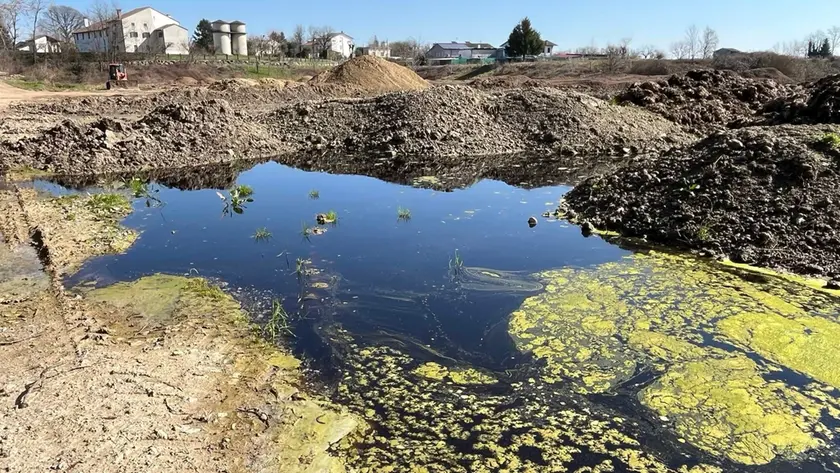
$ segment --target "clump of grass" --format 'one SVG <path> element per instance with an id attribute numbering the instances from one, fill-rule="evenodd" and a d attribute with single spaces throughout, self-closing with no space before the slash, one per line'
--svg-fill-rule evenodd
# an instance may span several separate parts
<path id="1" fill-rule="evenodd" d="M 449 259 L 449 269 L 451 273 L 455 276 L 459 275 L 463 270 L 464 266 L 464 262 L 459 253 L 457 249 L 456 249 L 453 256 Z"/>
<path id="2" fill-rule="evenodd" d="M 222 194 L 218 194 L 225 202 L 225 206 L 223 210 L 223 214 L 228 215 L 232 215 L 233 213 L 240 214 L 244 213 L 246 206 L 245 204 L 253 202 L 253 197 L 254 191 L 250 186 L 244 185 L 239 185 L 229 189 L 230 199 L 225 198 Z"/>
<path id="3" fill-rule="evenodd" d="M 312 235 L 314 227 L 305 222 L 302 222 L 301 234 L 304 238 L 308 240 L 311 235 Z"/>
<path id="4" fill-rule="evenodd" d="M 609 103 L 611 105 L 619 105 L 620 103 L 618 96 L 614 96 L 610 98 Z"/>
<path id="5" fill-rule="evenodd" d="M 227 298 L 226 294 L 218 287 L 209 283 L 205 278 L 191 278 L 187 283 L 186 289 L 198 296 L 215 301 L 221 301 Z"/>
<path id="6" fill-rule="evenodd" d="M 282 301 L 276 299 L 272 301 L 272 310 L 271 315 L 263 329 L 263 335 L 271 341 L 276 341 L 281 336 L 287 336 L 294 337 L 289 320 L 289 316 L 282 304 Z"/>
<path id="7" fill-rule="evenodd" d="M 93 214 L 99 217 L 107 217 L 126 213 L 131 210 L 131 205 L 129 201 L 125 196 L 118 194 L 94 194 L 88 198 L 86 205 Z"/>
<path id="8" fill-rule="evenodd" d="M 399 206 L 397 210 L 398 220 L 407 221 L 411 219 L 411 213 L 410 209 L 404 208 Z"/>
<path id="9" fill-rule="evenodd" d="M 823 148 L 833 150 L 840 149 L 840 134 L 829 132 L 824 134 L 817 139 L 817 143 Z"/>
<path id="10" fill-rule="evenodd" d="M 253 239 L 258 242 L 263 241 L 267 241 L 271 239 L 273 235 L 266 227 L 262 227 L 257 229 L 252 236 Z"/>
<path id="11" fill-rule="evenodd" d="M 158 188 L 153 190 L 150 184 L 137 177 L 133 177 L 128 183 L 128 186 L 132 193 L 133 197 L 146 199 L 146 207 L 157 206 L 161 205 L 163 202 L 152 194 L 159 192 Z"/>
<path id="12" fill-rule="evenodd" d="M 332 223 L 336 222 L 338 218 L 336 212 L 332 210 L 330 210 L 330 211 L 326 213 L 326 217 L 327 223 Z"/>
<path id="13" fill-rule="evenodd" d="M 315 200 L 319 199 L 320 197 L 319 191 L 314 189 L 309 192 L 309 198 Z"/>

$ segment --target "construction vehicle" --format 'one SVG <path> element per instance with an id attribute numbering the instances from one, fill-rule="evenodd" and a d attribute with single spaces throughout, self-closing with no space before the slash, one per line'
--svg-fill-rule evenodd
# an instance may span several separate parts
<path id="1" fill-rule="evenodd" d="M 106 83 L 106 89 L 110 90 L 113 88 L 135 88 L 140 86 L 137 80 L 129 80 L 126 72 L 125 65 L 121 63 L 111 63 L 109 66 L 109 79 Z"/>

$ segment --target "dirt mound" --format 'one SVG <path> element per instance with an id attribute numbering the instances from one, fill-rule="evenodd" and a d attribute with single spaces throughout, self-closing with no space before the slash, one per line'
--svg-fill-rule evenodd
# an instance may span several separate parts
<path id="1" fill-rule="evenodd" d="M 651 81 L 634 84 L 617 97 L 619 102 L 630 103 L 643 107 L 681 125 L 700 130 L 722 129 L 732 122 L 749 121 L 765 103 L 789 92 L 789 87 L 768 79 L 747 79 L 731 71 L 697 70 L 681 75 L 675 75 L 663 81 Z"/>
<path id="2" fill-rule="evenodd" d="M 505 76 L 490 76 L 473 80 L 470 84 L 474 87 L 481 89 L 510 88 L 537 87 L 550 85 L 546 81 L 538 79 L 533 79 L 523 75 L 507 75 Z"/>
<path id="3" fill-rule="evenodd" d="M 226 100 L 212 99 L 191 103 L 171 103 L 157 107 L 141 118 L 133 122 L 101 118 L 86 126 L 67 120 L 38 136 L 0 144 L 0 168 L 27 166 L 48 171 L 73 174 L 145 169 L 154 167 L 179 166 L 234 159 L 246 153 L 251 156 L 274 154 L 283 149 L 276 139 L 267 136 L 260 126 L 245 120 Z"/>
<path id="4" fill-rule="evenodd" d="M 430 87 L 428 83 L 410 69 L 380 58 L 372 56 L 360 56 L 347 61 L 332 69 L 318 75 L 312 79 L 310 83 L 323 84 L 337 84 L 370 92 L 382 92 L 420 90 Z"/>
<path id="5" fill-rule="evenodd" d="M 312 150 L 328 149 L 351 153 L 379 153 L 387 156 L 410 155 L 454 156 L 500 154 L 526 151 L 549 153 L 600 155 L 609 154 L 630 154 L 638 151 L 668 148 L 673 142 L 684 143 L 690 138 L 679 131 L 677 126 L 642 110 L 615 106 L 590 96 L 574 92 L 543 88 L 506 90 L 492 93 L 465 86 L 446 85 L 419 91 L 387 94 L 373 99 L 332 101 L 283 107 L 266 120 L 273 134 L 284 137 Z"/>
<path id="6" fill-rule="evenodd" d="M 798 272 L 836 276 L 840 273 L 840 208 L 837 204 L 840 185 L 840 150 L 828 150 L 819 144 L 822 136 L 838 128 L 827 126 L 776 126 L 772 127 L 754 127 L 715 134 L 688 148 L 676 150 L 661 157 L 636 159 L 612 175 L 587 180 L 567 195 L 565 204 L 579 221 L 589 221 L 597 227 L 617 231 L 629 236 L 644 236 L 654 242 L 706 250 L 710 254 L 728 256 L 734 261 L 788 269 Z"/>
<path id="7" fill-rule="evenodd" d="M 813 124 L 822 123 L 840 123 L 840 75 L 832 75 L 819 80 L 803 88 L 796 90 L 784 97 L 779 98 L 766 104 L 762 111 L 771 123 L 794 123 L 798 124 L 809 123 Z"/>
<path id="8" fill-rule="evenodd" d="M 774 67 L 765 67 L 761 68 L 751 69 L 740 72 L 741 77 L 753 79 L 768 79 L 773 80 L 780 84 L 790 84 L 796 82 Z"/>
<path id="9" fill-rule="evenodd" d="M 183 77 L 177 78 L 175 82 L 180 85 L 187 86 L 193 86 L 199 84 L 199 81 L 192 77 L 187 76 Z"/>

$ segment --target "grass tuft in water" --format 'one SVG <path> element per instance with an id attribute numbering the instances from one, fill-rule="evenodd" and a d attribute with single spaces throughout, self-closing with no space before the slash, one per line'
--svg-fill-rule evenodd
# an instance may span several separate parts
<path id="1" fill-rule="evenodd" d="M 450 258 L 449 263 L 449 269 L 453 276 L 457 276 L 460 275 L 464 267 L 464 263 L 457 249 L 454 251 L 454 256 Z"/>
<path id="2" fill-rule="evenodd" d="M 226 294 L 218 287 L 209 283 L 205 278 L 190 278 L 185 288 L 198 296 L 203 297 L 215 301 L 219 301 L 226 300 L 227 298 Z"/>
<path id="3" fill-rule="evenodd" d="M 266 227 L 262 227 L 257 229 L 252 236 L 253 239 L 258 242 L 263 241 L 267 241 L 271 239 L 273 235 Z"/>
<path id="4" fill-rule="evenodd" d="M 263 329 L 263 335 L 270 341 L 274 342 L 281 336 L 295 337 L 289 321 L 289 315 L 284 308 L 281 300 L 276 299 L 272 301 L 272 310 L 271 315 Z"/>
<path id="5" fill-rule="evenodd" d="M 309 192 L 309 198 L 315 200 L 319 199 L 320 197 L 319 191 L 314 189 Z"/>
<path id="6" fill-rule="evenodd" d="M 307 240 L 308 241 L 313 233 L 314 227 L 305 222 L 302 222 L 301 234 L 303 238 Z"/>
<path id="7" fill-rule="evenodd" d="M 407 221 L 411 219 L 411 213 L 410 209 L 404 208 L 399 206 L 397 210 L 398 220 L 405 221 Z"/>
<path id="8" fill-rule="evenodd" d="M 225 206 L 223 210 L 223 215 L 241 214 L 244 213 L 245 208 L 245 204 L 253 202 L 253 197 L 254 191 L 250 186 L 244 185 L 238 185 L 231 188 L 229 192 L 230 196 L 229 200 L 225 198 L 222 194 L 218 194 L 225 202 Z"/>
<path id="9" fill-rule="evenodd" d="M 95 194 L 90 196 L 86 203 L 87 206 L 92 213 L 99 217 L 108 217 L 121 214 L 131 210 L 131 205 L 129 201 L 125 196 L 118 194 Z"/>

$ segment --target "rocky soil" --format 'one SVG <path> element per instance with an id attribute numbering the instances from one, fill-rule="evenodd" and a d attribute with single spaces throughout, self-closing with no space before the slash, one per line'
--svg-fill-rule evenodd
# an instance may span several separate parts
<path id="1" fill-rule="evenodd" d="M 266 113 L 244 109 L 220 98 L 203 99 L 207 91 L 192 92 L 188 101 L 175 100 L 173 95 L 139 98 L 140 102 L 165 101 L 136 120 L 98 118 L 81 125 L 69 119 L 34 136 L 0 142 L 0 168 L 27 167 L 62 173 L 115 172 L 190 165 L 294 153 L 321 154 L 326 152 L 350 154 L 372 154 L 402 160 L 419 158 L 431 161 L 442 156 L 494 155 L 524 152 L 569 155 L 625 155 L 665 149 L 692 141 L 693 137 L 666 120 L 642 110 L 616 106 L 584 94 L 564 90 L 533 88 L 486 92 L 466 86 L 441 86 L 416 91 L 391 93 L 372 98 L 287 102 Z"/>
<path id="2" fill-rule="evenodd" d="M 782 97 L 791 92 L 791 86 L 781 84 L 769 79 L 748 79 L 730 71 L 698 70 L 689 72 L 684 75 L 674 75 L 666 80 L 635 83 L 616 97 L 619 102 L 639 106 L 658 114 L 695 132 L 701 131 L 708 132 L 733 127 L 753 119 L 756 111 L 760 110 L 767 102 Z"/>
<path id="3" fill-rule="evenodd" d="M 800 88 L 789 94 L 771 101 L 764 105 L 761 110 L 768 124 L 781 124 L 785 123 L 802 124 L 825 123 L 840 123 L 840 74 L 824 78 Z"/>
<path id="4" fill-rule="evenodd" d="M 657 156 L 637 157 L 614 173 L 585 181 L 567 195 L 563 206 L 571 218 L 629 236 L 643 237 L 652 242 L 701 249 L 709 255 L 724 256 L 738 262 L 778 268 L 814 275 L 840 276 L 840 149 L 823 141 L 826 134 L 840 131 L 835 125 L 787 126 L 753 127 L 716 133 L 694 145 Z"/>

